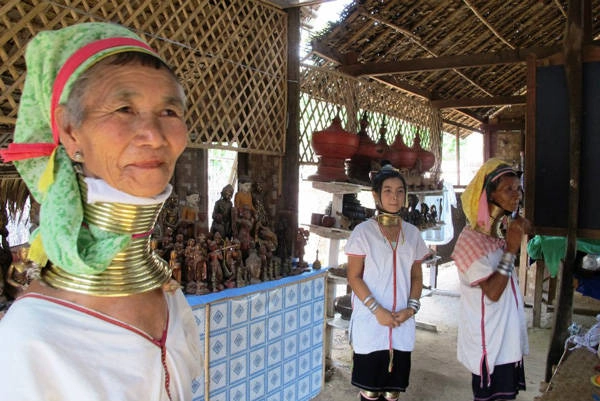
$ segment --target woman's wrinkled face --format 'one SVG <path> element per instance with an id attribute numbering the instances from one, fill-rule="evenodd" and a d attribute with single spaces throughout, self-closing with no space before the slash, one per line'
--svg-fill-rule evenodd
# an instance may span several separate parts
<path id="1" fill-rule="evenodd" d="M 493 202 L 505 210 L 511 212 L 516 211 L 522 198 L 522 190 L 520 180 L 519 178 L 515 176 L 506 175 L 500 177 L 495 191 L 490 194 L 490 201 Z"/>
<path id="2" fill-rule="evenodd" d="M 174 171 L 176 161 L 185 148 L 187 141 L 187 129 L 184 119 L 185 102 L 182 89 L 173 76 L 165 68 L 159 69 L 135 63 L 124 65 L 105 65 L 95 71 L 83 96 L 84 113 L 81 125 L 60 124 L 61 140 L 70 156 L 79 150 L 83 156 L 83 169 L 86 176 L 102 179 L 114 188 L 135 196 L 146 197 L 154 196 L 164 191 Z"/>
<path id="3" fill-rule="evenodd" d="M 406 197 L 406 190 L 401 179 L 396 177 L 392 178 L 388 178 L 383 182 L 381 190 L 381 195 L 374 193 L 375 201 L 379 197 L 379 202 L 384 210 L 391 213 L 397 213 L 404 206 Z"/>

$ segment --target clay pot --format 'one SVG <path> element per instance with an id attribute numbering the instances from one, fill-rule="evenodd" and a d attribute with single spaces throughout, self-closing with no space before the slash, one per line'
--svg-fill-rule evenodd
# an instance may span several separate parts
<path id="1" fill-rule="evenodd" d="M 341 314 L 341 318 L 345 320 L 350 320 L 352 312 L 351 295 L 344 295 L 334 299 L 334 310 Z"/>
<path id="2" fill-rule="evenodd" d="M 333 120 L 330 126 L 323 130 L 314 132 L 312 136 L 311 145 L 317 155 L 329 158 L 341 159 L 343 160 L 352 157 L 357 151 L 359 144 L 359 139 L 357 135 L 346 131 L 342 128 L 340 118 L 336 116 Z"/>
<path id="3" fill-rule="evenodd" d="M 321 131 L 314 132 L 312 136 L 311 145 L 316 154 L 320 156 L 317 166 L 317 173 L 308 177 L 310 180 L 321 181 L 336 181 L 345 182 L 349 180 L 345 170 L 345 160 L 353 156 L 358 148 L 359 143 L 359 139 L 357 135 L 346 131 L 342 128 L 340 118 L 336 116 L 329 127 Z"/>
<path id="4" fill-rule="evenodd" d="M 435 157 L 433 153 L 426 150 L 422 148 L 420 143 L 421 141 L 420 136 L 418 133 L 415 137 L 412 149 L 417 152 L 417 157 L 418 163 L 421 172 L 425 172 L 431 169 L 435 163 Z"/>
<path id="5" fill-rule="evenodd" d="M 394 167 L 399 169 L 405 166 L 405 164 L 409 163 L 412 156 L 410 153 L 407 153 L 410 159 L 406 160 L 406 156 L 403 151 L 398 149 L 393 146 L 389 146 L 385 141 L 385 133 L 388 132 L 384 121 L 380 130 L 380 138 L 378 142 L 378 149 L 382 151 L 380 158 L 383 159 L 387 159 L 392 165 Z M 398 136 L 396 136 L 396 140 L 394 141 L 399 147 L 398 140 Z M 400 136 L 400 141 L 402 140 Z"/>
<path id="6" fill-rule="evenodd" d="M 325 215 L 322 218 L 321 225 L 324 227 L 333 227 L 335 224 L 336 220 L 333 216 Z"/>
<path id="7" fill-rule="evenodd" d="M 317 165 L 317 173 L 312 175 L 307 178 L 315 181 L 330 182 L 332 181 L 337 182 L 344 182 L 348 181 L 348 177 L 346 173 L 346 167 L 344 159 L 329 158 L 324 156 L 320 156 Z"/>
<path id="8" fill-rule="evenodd" d="M 314 225 L 321 225 L 322 219 L 324 215 L 325 214 L 317 213 L 312 213 L 311 218 L 311 224 Z"/>
<path id="9" fill-rule="evenodd" d="M 412 169 L 416 162 L 418 157 L 418 153 L 404 143 L 403 138 L 401 132 L 396 135 L 395 141 L 390 145 L 390 149 L 394 152 L 394 160 L 390 159 L 393 166 L 399 169 L 405 168 L 408 169 Z"/>
<path id="10" fill-rule="evenodd" d="M 360 131 L 358 132 L 359 144 L 358 148 L 352 159 L 359 158 L 365 158 L 369 160 L 377 159 L 380 155 L 377 151 L 377 145 L 369 136 L 367 132 L 368 122 L 366 113 L 360 121 Z"/>
<path id="11" fill-rule="evenodd" d="M 369 173 L 371 169 L 371 161 L 376 160 L 381 156 L 377 149 L 377 145 L 369 136 L 367 131 L 368 122 L 366 112 L 360 122 L 361 129 L 358 133 L 359 141 L 359 145 L 357 150 L 348 163 L 348 176 L 356 182 L 367 184 L 369 183 Z"/>

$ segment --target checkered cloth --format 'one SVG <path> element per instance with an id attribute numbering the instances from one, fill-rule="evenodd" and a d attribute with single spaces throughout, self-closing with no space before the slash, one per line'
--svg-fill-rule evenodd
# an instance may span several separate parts
<path id="1" fill-rule="evenodd" d="M 505 246 L 505 241 L 502 239 L 495 238 L 474 230 L 470 227 L 466 226 L 458 237 L 454 250 L 451 256 L 454 260 L 458 268 L 462 273 L 466 272 L 473 262 L 494 251 Z"/>

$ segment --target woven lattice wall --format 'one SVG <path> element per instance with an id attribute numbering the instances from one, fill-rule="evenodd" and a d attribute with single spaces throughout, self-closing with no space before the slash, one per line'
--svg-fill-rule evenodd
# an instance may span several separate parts
<path id="1" fill-rule="evenodd" d="M 259 1 L 245 0 L 129 0 L 62 0 L 58 1 L 18 0 L 0 0 L 0 131 L 12 132 L 16 120 L 19 100 L 25 76 L 24 50 L 28 41 L 40 30 L 58 29 L 75 23 L 94 21 L 117 22 L 134 30 L 154 47 L 174 68 L 186 90 L 189 108 L 186 117 L 190 132 L 189 146 L 198 148 L 217 147 L 234 149 L 243 152 L 282 155 L 284 151 L 287 88 L 286 83 L 287 55 L 287 16 L 285 12 Z M 5 143 L 10 137 L 4 136 Z"/>
<path id="2" fill-rule="evenodd" d="M 425 103 L 419 102 L 384 84 L 371 80 L 346 76 L 326 68 L 302 65 L 300 86 L 302 93 L 300 105 L 300 163 L 316 163 L 318 160 L 311 147 L 310 140 L 313 132 L 328 127 L 335 116 L 339 115 L 345 130 L 352 132 L 359 132 L 358 121 L 366 110 L 369 122 L 368 135 L 376 142 L 380 136 L 380 130 L 385 122 L 386 131 L 384 135 L 388 144 L 392 143 L 397 135 L 401 134 L 406 144 L 411 146 L 417 133 L 421 138 L 421 146 L 433 152 L 436 157 L 436 164 L 431 170 L 434 174 L 439 173 L 441 157 L 441 135 L 442 121 L 439 113 Z"/>

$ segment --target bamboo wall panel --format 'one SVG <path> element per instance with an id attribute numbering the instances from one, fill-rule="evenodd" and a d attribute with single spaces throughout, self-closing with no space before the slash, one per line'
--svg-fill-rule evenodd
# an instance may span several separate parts
<path id="1" fill-rule="evenodd" d="M 175 70 L 186 90 L 188 101 L 187 121 L 190 133 L 188 146 L 199 148 L 218 147 L 244 152 L 283 155 L 285 147 L 287 40 L 287 13 L 261 2 L 249 0 L 136 0 L 72 0 L 46 1 L 0 0 L 0 132 L 12 132 L 17 117 L 19 100 L 25 77 L 24 51 L 29 40 L 39 31 L 57 29 L 76 23 L 93 21 L 116 22 L 132 29 L 153 46 Z M 12 138 L 5 134 L 0 141 L 0 146 L 4 146 Z"/>

